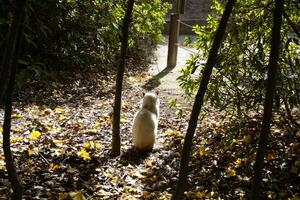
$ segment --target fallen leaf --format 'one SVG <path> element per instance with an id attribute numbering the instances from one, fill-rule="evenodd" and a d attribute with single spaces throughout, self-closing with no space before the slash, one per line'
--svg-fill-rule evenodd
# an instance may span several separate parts
<path id="1" fill-rule="evenodd" d="M 249 135 L 244 135 L 243 138 L 243 142 L 248 143 L 252 142 L 251 141 L 251 136 Z"/>
<path id="2" fill-rule="evenodd" d="M 266 157 L 267 161 L 271 161 L 275 159 L 275 158 L 274 154 L 270 152 L 271 153 L 268 153 Z"/>
<path id="3" fill-rule="evenodd" d="M 227 175 L 231 177 L 232 177 L 236 176 L 236 171 L 233 169 L 229 167 L 226 169 L 226 171 Z"/>
<path id="4" fill-rule="evenodd" d="M 152 167 L 153 166 L 153 162 L 154 161 L 150 160 L 146 162 L 146 164 L 148 167 Z"/>
<path id="5" fill-rule="evenodd" d="M 64 200 L 68 199 L 69 196 L 68 193 L 64 193 L 60 192 L 58 195 L 58 200 Z"/>
<path id="6" fill-rule="evenodd" d="M 80 152 L 79 151 L 78 156 L 86 160 L 90 160 L 91 159 L 89 155 L 83 147 Z"/>
<path id="7" fill-rule="evenodd" d="M 126 121 L 125 118 L 121 118 L 120 121 L 121 124 L 125 124 Z"/>
<path id="8" fill-rule="evenodd" d="M 60 108 L 55 108 L 54 112 L 57 114 L 60 114 L 64 112 L 64 109 Z"/>
<path id="9" fill-rule="evenodd" d="M 202 192 L 198 191 L 195 193 L 195 197 L 199 199 L 202 199 L 206 196 L 207 190 L 203 190 L 205 191 L 200 191 Z"/>
<path id="10" fill-rule="evenodd" d="M 143 191 L 141 197 L 142 195 L 142 198 L 146 199 L 148 195 L 148 191 Z"/>
<path id="11" fill-rule="evenodd" d="M 61 120 L 61 121 L 67 118 L 65 117 L 67 116 L 61 115 L 59 116 L 59 120 Z"/>
<path id="12" fill-rule="evenodd" d="M 206 150 L 204 146 L 200 146 L 198 151 L 200 156 L 201 156 L 201 157 L 206 155 Z"/>
<path id="13" fill-rule="evenodd" d="M 172 136 L 173 135 L 173 131 L 169 129 L 165 131 L 164 134 L 166 136 Z"/>
<path id="14" fill-rule="evenodd" d="M 32 149 L 28 149 L 27 152 L 29 156 L 34 154 L 34 151 Z"/>
<path id="15" fill-rule="evenodd" d="M 234 162 L 234 163 L 239 166 L 240 165 L 241 165 L 242 160 L 239 158 Z"/>
<path id="16" fill-rule="evenodd" d="M 49 166 L 49 170 L 54 171 L 58 169 L 59 169 L 59 165 L 52 163 L 50 163 Z"/>
<path id="17" fill-rule="evenodd" d="M 13 113 L 15 114 L 12 114 L 11 118 L 21 118 L 22 116 L 22 115 L 18 113 Z"/>
<path id="18" fill-rule="evenodd" d="M 128 103 L 124 103 L 126 102 L 122 103 L 122 104 L 121 108 L 126 110 L 127 108 L 128 110 Z"/>
<path id="19" fill-rule="evenodd" d="M 135 170 L 133 174 L 132 175 L 132 176 L 138 178 L 143 179 L 146 177 L 139 172 L 140 171 Z"/>
<path id="20" fill-rule="evenodd" d="M 83 145 L 83 146 L 85 149 L 89 149 L 93 148 L 91 144 L 91 142 L 85 142 Z"/>
<path id="21" fill-rule="evenodd" d="M 154 175 L 151 177 L 151 181 L 154 182 L 156 182 L 158 178 L 156 177 L 158 176 Z"/>
<path id="22" fill-rule="evenodd" d="M 30 134 L 29 139 L 33 141 L 37 140 L 37 138 L 41 136 L 41 133 L 38 131 L 34 131 Z"/>
<path id="23" fill-rule="evenodd" d="M 22 138 L 17 136 L 13 137 L 11 137 L 10 140 L 11 143 L 20 142 L 22 141 Z"/>
<path id="24" fill-rule="evenodd" d="M 53 111 L 51 109 L 47 108 L 46 109 L 42 111 L 42 115 L 48 115 Z"/>

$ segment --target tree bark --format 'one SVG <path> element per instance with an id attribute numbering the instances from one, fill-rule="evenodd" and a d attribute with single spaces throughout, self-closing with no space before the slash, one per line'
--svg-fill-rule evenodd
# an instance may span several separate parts
<path id="1" fill-rule="evenodd" d="M 23 27 L 22 27 L 24 19 L 24 6 L 26 1 L 22 2 L 16 1 L 14 12 L 14 18 L 10 29 L 9 30 L 8 36 L 5 47 L 0 69 L 0 105 L 3 105 L 4 103 L 9 81 L 11 74 L 11 70 L 10 65 L 15 65 L 16 61 L 17 60 L 11 58 L 14 57 L 17 52 L 18 44 L 19 40 Z"/>
<path id="2" fill-rule="evenodd" d="M 23 28 L 24 16 L 25 15 L 24 10 L 26 1 L 25 0 L 21 1 L 16 1 L 16 7 L 14 12 L 14 16 L 11 28 L 10 28 L 8 36 L 8 40 L 6 44 L 4 56 L 2 61 L 1 82 L 1 96 L 5 103 L 5 111 L 3 127 L 3 148 L 5 159 L 6 166 L 9 180 L 10 180 L 13 192 L 12 197 L 13 200 L 17 200 L 22 199 L 23 187 L 17 175 L 12 153 L 10 147 L 10 134 L 11 124 L 12 102 L 12 97 L 14 86 L 18 55 L 20 51 L 21 40 Z"/>
<path id="3" fill-rule="evenodd" d="M 129 27 L 131 20 L 132 12 L 133 10 L 134 0 L 128 0 L 127 8 L 126 11 L 125 15 L 123 19 L 122 33 L 121 40 L 121 52 L 118 70 L 117 74 L 116 85 L 115 96 L 113 112 L 113 117 L 112 126 L 113 124 L 112 133 L 112 143 L 111 154 L 112 156 L 116 156 L 120 155 L 120 116 L 121 104 L 122 90 L 123 78 L 125 67 L 125 63 L 127 54 L 128 44 L 128 37 Z"/>
<path id="4" fill-rule="evenodd" d="M 188 127 L 186 135 L 184 140 L 184 144 L 182 152 L 180 166 L 179 177 L 176 190 L 173 199 L 178 200 L 182 200 L 185 189 L 186 188 L 188 171 L 188 166 L 191 148 L 192 148 L 192 141 L 195 131 L 200 111 L 203 104 L 204 95 L 205 95 L 212 71 L 213 68 L 217 61 L 217 55 L 222 39 L 224 35 L 225 31 L 231 12 L 236 1 L 234 0 L 228 0 L 222 17 L 214 38 L 213 44 L 209 54 L 208 58 L 202 77 L 198 91 L 196 95 L 192 111 L 190 118 Z"/>
<path id="5" fill-rule="evenodd" d="M 267 81 L 265 98 L 264 105 L 264 110 L 262 126 L 259 141 L 254 168 L 254 176 L 252 184 L 252 190 L 250 196 L 251 200 L 256 200 L 260 199 L 261 193 L 261 186 L 262 172 L 264 165 L 264 158 L 266 153 L 268 140 L 268 136 L 270 133 L 270 126 L 272 115 L 273 97 L 274 97 L 276 81 L 276 76 L 277 72 L 279 55 L 280 43 L 280 32 L 282 21 L 282 17 L 284 4 L 284 0 L 275 0 L 275 7 L 274 12 L 272 33 L 271 44 L 271 51 L 269 60 Z"/>

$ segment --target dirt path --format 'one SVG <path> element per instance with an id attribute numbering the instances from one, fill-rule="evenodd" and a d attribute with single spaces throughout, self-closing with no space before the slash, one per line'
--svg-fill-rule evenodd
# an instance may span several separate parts
<path id="1" fill-rule="evenodd" d="M 185 64 L 191 53 L 196 51 L 192 48 L 185 47 L 183 48 L 179 47 L 178 50 L 177 61 L 177 65 L 172 69 L 166 68 L 167 64 L 168 42 L 168 36 L 165 37 L 165 42 L 159 45 L 156 50 L 154 56 L 156 59 L 150 68 L 150 72 L 153 76 L 152 80 L 146 84 L 146 89 L 149 85 L 148 89 L 159 89 L 160 93 L 161 93 L 171 98 L 178 98 L 182 96 L 183 92 L 182 92 L 176 79 L 179 75 L 179 71 Z M 185 35 L 180 35 L 179 42 L 181 47 L 183 42 Z"/>

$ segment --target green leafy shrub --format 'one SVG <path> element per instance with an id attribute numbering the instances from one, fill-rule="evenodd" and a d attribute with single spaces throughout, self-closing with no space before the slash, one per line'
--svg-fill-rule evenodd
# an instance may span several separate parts
<path id="1" fill-rule="evenodd" d="M 268 0 L 259 1 L 257 0 L 247 0 L 243 1 L 238 1 L 234 9 L 227 28 L 227 32 L 219 52 L 218 62 L 213 71 L 208 90 L 206 96 L 206 100 L 214 107 L 240 117 L 244 115 L 248 115 L 251 111 L 258 111 L 262 104 L 270 50 L 270 42 L 274 1 Z M 297 25 L 300 23 L 300 11 L 297 7 L 297 1 L 291 1 L 285 5 L 285 15 L 281 32 L 282 45 L 280 55 L 279 67 L 280 71 L 277 82 L 276 109 L 282 113 L 280 105 L 285 105 L 285 111 L 291 110 L 300 106 L 299 90 L 300 76 L 300 59 L 299 55 L 300 51 L 300 42 L 299 35 L 293 26 L 299 29 Z M 194 94 L 198 87 L 204 65 L 202 64 L 207 58 L 218 22 L 223 11 L 223 6 L 218 0 L 214 0 L 212 7 L 214 14 L 208 15 L 206 25 L 193 27 L 195 32 L 198 36 L 195 46 L 199 53 L 197 56 L 191 56 L 185 67 L 181 71 L 178 81 L 185 92 L 187 98 Z"/>
<path id="2" fill-rule="evenodd" d="M 36 74 L 42 74 L 35 72 L 46 69 L 56 69 L 92 66 L 104 66 L 108 67 L 115 61 L 120 45 L 120 29 L 126 5 L 126 1 L 120 0 L 46 0 L 43 1 L 33 0 L 28 3 L 26 10 L 27 14 L 24 32 L 24 48 L 22 58 L 19 62 L 28 69 Z M 161 32 L 164 22 L 164 17 L 171 5 L 161 2 L 161 0 L 137 0 L 134 9 L 133 23 L 130 32 L 130 47 L 129 51 L 136 56 L 146 56 L 149 49 L 153 48 L 162 37 Z M 10 17 L 11 11 L 6 1 L 0 0 L 0 10 L 5 10 L 9 14 L 0 16 L 0 26 L 8 27 L 10 24 Z M 4 41 L 7 31 L 0 30 L 0 41 Z M 0 42 L 0 49 L 4 43 Z"/>

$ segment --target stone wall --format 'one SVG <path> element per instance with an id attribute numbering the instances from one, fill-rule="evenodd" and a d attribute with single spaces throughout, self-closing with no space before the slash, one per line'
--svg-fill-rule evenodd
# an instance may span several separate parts
<path id="1" fill-rule="evenodd" d="M 207 16 L 211 11 L 210 7 L 211 5 L 211 0 L 185 0 L 186 3 L 185 8 L 185 14 L 181 15 L 180 17 L 181 21 L 187 24 L 192 25 L 198 24 L 202 24 L 204 23 Z M 169 28 L 170 14 L 170 13 L 175 12 L 176 12 L 176 0 L 164 0 L 172 4 L 172 9 L 166 17 L 166 26 L 164 32 L 167 33 Z M 180 34 L 190 34 L 192 33 L 189 27 L 181 26 Z"/>

